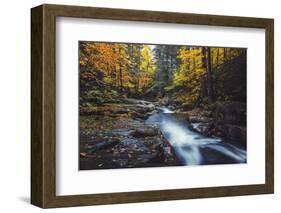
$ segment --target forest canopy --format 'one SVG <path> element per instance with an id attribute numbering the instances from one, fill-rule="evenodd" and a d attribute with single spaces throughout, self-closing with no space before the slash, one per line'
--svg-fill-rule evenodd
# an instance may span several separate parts
<path id="1" fill-rule="evenodd" d="M 233 101 L 246 102 L 246 48 L 214 47 L 185 46 L 173 45 L 162 45 L 119 43 L 111 43 L 80 41 L 79 46 L 80 95 L 80 106 L 89 105 L 95 105 L 110 102 L 117 102 L 124 98 L 133 98 L 144 99 L 152 101 L 158 101 L 165 98 L 170 100 L 170 102 L 191 104 L 194 106 L 199 106 L 203 104 L 210 104 L 217 101 Z"/>

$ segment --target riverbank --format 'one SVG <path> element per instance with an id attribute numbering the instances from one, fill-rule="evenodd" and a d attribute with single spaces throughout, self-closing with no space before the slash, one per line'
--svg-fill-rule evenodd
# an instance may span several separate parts
<path id="1" fill-rule="evenodd" d="M 203 108 L 190 108 L 186 105 L 179 105 L 175 106 L 167 104 L 164 108 L 163 103 L 159 102 L 154 103 L 142 100 L 130 99 L 124 99 L 119 103 L 111 103 L 101 104 L 97 106 L 88 106 L 80 108 L 80 162 L 79 166 L 80 170 L 102 169 L 125 168 L 156 167 L 168 166 L 189 165 L 239 163 L 246 163 L 246 126 L 244 107 L 239 103 L 232 102 L 224 103 L 217 103 L 212 106 L 207 105 Z"/>
<path id="2" fill-rule="evenodd" d="M 174 149 L 168 141 L 163 136 L 158 126 L 146 124 L 145 121 L 147 118 L 158 110 L 156 106 L 149 102 L 131 99 L 124 99 L 122 103 L 118 103 L 104 104 L 97 107 L 87 107 L 80 109 L 80 141 L 79 146 L 80 154 L 80 160 L 79 167 L 81 170 L 102 169 L 148 167 L 175 166 L 182 165 L 177 157 Z"/>
<path id="3" fill-rule="evenodd" d="M 217 102 L 213 104 L 207 104 L 204 106 L 194 108 L 193 105 L 185 104 L 166 104 L 167 107 L 174 109 L 175 113 L 183 117 L 187 120 L 190 129 L 207 137 L 215 137 L 222 138 L 226 142 L 235 145 L 244 149 L 247 149 L 246 142 L 247 135 L 246 132 L 246 104 L 242 102 L 231 101 Z"/>

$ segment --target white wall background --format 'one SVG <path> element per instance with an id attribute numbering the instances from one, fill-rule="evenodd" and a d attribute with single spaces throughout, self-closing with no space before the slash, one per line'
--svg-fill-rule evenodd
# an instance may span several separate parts
<path id="1" fill-rule="evenodd" d="M 277 59 L 281 57 L 280 41 L 281 19 L 279 0 L 258 0 L 254 1 L 236 0 L 142 0 L 138 1 L 122 0 L 96 0 L 86 2 L 71 0 L 50 1 L 28 0 L 23 1 L 9 0 L 1 2 L 0 11 L 1 32 L 0 37 L 0 70 L 1 74 L 0 83 L 1 104 L 0 109 L 0 135 L 1 139 L 0 158 L 1 171 L 0 176 L 0 208 L 1 212 L 19 211 L 24 212 L 38 212 L 43 210 L 29 205 L 30 173 L 30 8 L 43 3 L 67 4 L 105 7 L 139 9 L 197 13 L 201 13 L 275 18 L 275 105 L 277 110 L 281 108 L 281 76 L 279 71 L 281 67 L 280 63 Z M 272 212 L 278 212 L 278 208 L 281 207 L 281 187 L 280 183 L 281 173 L 280 167 L 281 155 L 281 134 L 280 130 L 281 115 L 280 111 L 275 110 L 275 181 L 275 195 L 264 195 L 190 200 L 117 205 L 52 209 L 48 212 L 93 212 L 120 212 L 125 213 L 134 211 L 167 212 L 183 211 L 190 212 L 202 212 L 207 211 L 220 213 L 221 212 L 233 213 L 257 210 Z"/>

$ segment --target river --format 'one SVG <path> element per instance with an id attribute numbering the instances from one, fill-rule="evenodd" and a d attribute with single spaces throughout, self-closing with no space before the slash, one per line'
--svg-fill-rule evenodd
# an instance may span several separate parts
<path id="1" fill-rule="evenodd" d="M 206 137 L 200 134 L 189 129 L 187 121 L 182 116 L 178 115 L 171 110 L 167 108 L 163 107 L 159 112 L 152 115 L 146 120 L 147 125 L 148 124 L 158 125 L 161 131 L 164 136 L 170 143 L 174 148 L 177 156 L 180 160 L 183 165 L 202 165 L 217 164 L 240 163 L 246 163 L 246 150 L 240 147 L 225 142 L 219 138 L 214 138 Z"/>

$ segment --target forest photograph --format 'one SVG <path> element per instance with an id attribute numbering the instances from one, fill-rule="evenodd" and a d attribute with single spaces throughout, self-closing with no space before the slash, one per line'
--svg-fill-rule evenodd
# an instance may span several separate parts
<path id="1" fill-rule="evenodd" d="M 247 48 L 231 47 L 195 46 L 182 45 L 125 43 L 86 41 L 79 41 L 78 45 L 79 75 L 79 170 L 134 168 L 176 166 L 190 166 L 247 163 L 247 54 Z"/>

